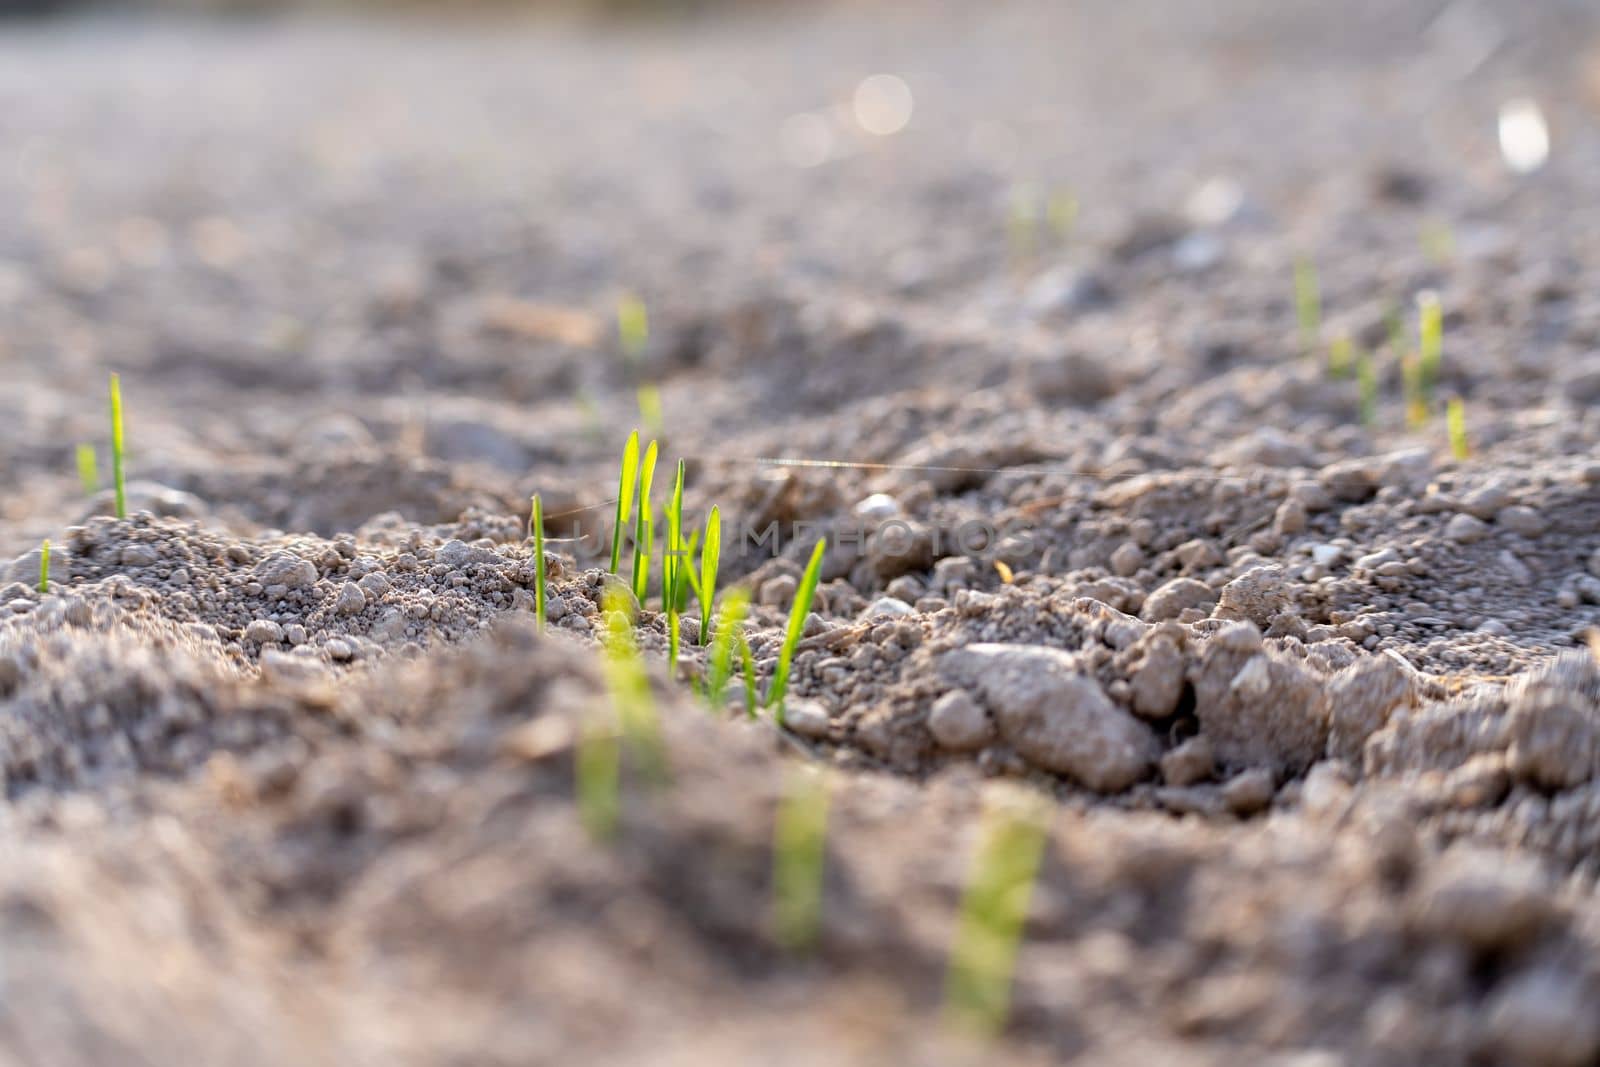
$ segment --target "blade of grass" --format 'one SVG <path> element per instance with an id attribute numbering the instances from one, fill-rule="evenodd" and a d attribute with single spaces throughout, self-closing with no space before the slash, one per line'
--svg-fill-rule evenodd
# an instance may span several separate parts
<path id="1" fill-rule="evenodd" d="M 634 498 L 639 458 L 639 434 L 636 429 L 629 436 L 623 455 L 620 471 L 612 550 L 609 570 L 612 575 L 619 573 L 622 548 Z"/>
<path id="2" fill-rule="evenodd" d="M 1011 988 L 1033 887 L 1043 855 L 1046 836 L 1044 818 L 1031 800 L 992 808 L 985 813 L 981 842 L 964 894 L 945 984 L 945 1015 L 954 1025 L 991 1038 L 1003 1030 L 1010 1015 Z"/>
<path id="3" fill-rule="evenodd" d="M 755 719 L 758 706 L 756 672 L 749 643 L 741 631 L 736 638 L 739 647 L 745 706 L 747 718 Z"/>
<path id="4" fill-rule="evenodd" d="M 689 569 L 689 561 L 685 560 L 682 527 L 683 492 L 685 475 L 685 463 L 681 458 L 676 465 L 673 488 L 667 511 L 667 544 L 663 559 L 663 608 L 668 620 L 669 650 L 668 654 L 669 676 L 676 677 L 681 631 L 679 614 L 680 598 L 680 587 L 684 582 L 684 572 Z"/>
<path id="5" fill-rule="evenodd" d="M 823 538 L 816 544 L 795 595 L 784 642 L 767 697 L 767 707 L 774 709 L 776 722 L 782 727 L 785 718 L 784 705 L 794 653 L 802 636 L 820 574 L 821 565 L 828 542 Z"/>
<path id="6" fill-rule="evenodd" d="M 663 408 L 659 388 L 652 384 L 641 384 L 635 392 L 642 425 L 648 433 L 659 434 L 663 426 Z"/>
<path id="7" fill-rule="evenodd" d="M 1315 266 L 1309 259 L 1297 259 L 1294 268 L 1295 306 L 1303 350 L 1307 355 L 1314 353 L 1320 345 L 1322 322 L 1322 306 L 1319 280 Z"/>
<path id="8" fill-rule="evenodd" d="M 1451 450 L 1453 458 L 1459 462 L 1467 460 L 1470 455 L 1470 448 L 1466 426 L 1463 400 L 1459 397 L 1451 397 L 1447 403 L 1446 419 Z"/>
<path id="9" fill-rule="evenodd" d="M 1357 358 L 1356 371 L 1358 380 L 1360 417 L 1362 424 L 1370 428 L 1376 425 L 1378 392 L 1377 376 L 1373 357 L 1370 353 L 1362 351 Z"/>
<path id="10" fill-rule="evenodd" d="M 42 541 L 41 549 L 37 590 L 41 594 L 48 593 L 51 546 L 50 540 L 46 539 Z"/>
<path id="11" fill-rule="evenodd" d="M 788 771 L 786 787 L 778 807 L 774 826 L 772 918 L 776 940 L 787 952 L 804 953 L 813 949 L 820 931 L 826 849 L 826 833 L 831 798 L 827 777 L 815 768 L 796 766 Z"/>
<path id="12" fill-rule="evenodd" d="M 76 446 L 76 465 L 81 487 L 86 496 L 94 496 L 100 489 L 97 457 L 93 444 L 81 443 Z"/>
<path id="13" fill-rule="evenodd" d="M 733 660 L 735 645 L 742 640 L 742 628 L 749 602 L 749 592 L 742 588 L 736 588 L 723 599 L 708 664 L 706 695 L 713 710 L 721 710 L 725 700 L 727 687 L 734 670 Z"/>
<path id="14" fill-rule="evenodd" d="M 1422 362 L 1416 354 L 1408 354 L 1402 361 L 1402 380 L 1406 406 L 1407 425 L 1415 431 L 1426 426 L 1429 415 L 1429 408 L 1423 383 Z"/>
<path id="15" fill-rule="evenodd" d="M 1420 384 L 1425 402 L 1431 406 L 1434 390 L 1440 380 L 1442 369 L 1442 354 L 1443 320 L 1442 307 L 1438 294 L 1432 291 L 1424 291 L 1417 296 L 1418 315 L 1419 359 Z"/>
<path id="16" fill-rule="evenodd" d="M 720 562 L 721 528 L 719 508 L 714 505 L 707 517 L 700 562 L 699 577 L 695 591 L 700 604 L 701 620 L 699 644 L 703 647 L 708 640 L 710 619 L 714 604 L 714 597 Z"/>
<path id="17" fill-rule="evenodd" d="M 544 528 L 541 498 L 537 493 L 532 496 L 530 522 L 530 532 L 532 537 L 536 579 L 535 596 L 535 612 L 538 631 L 542 632 L 546 629 L 547 609 L 547 579 L 544 549 Z"/>
<path id="18" fill-rule="evenodd" d="M 642 603 L 647 593 L 653 544 L 653 514 L 651 503 L 653 480 L 658 454 L 657 442 L 652 440 L 646 450 L 639 469 L 638 492 L 636 515 L 635 551 L 632 583 L 636 598 Z"/>
<path id="19" fill-rule="evenodd" d="M 580 818 L 589 835 L 596 840 L 605 840 L 614 836 L 620 813 L 620 746 L 618 732 L 609 708 L 592 711 L 580 733 L 575 755 L 575 785 Z"/>
<path id="20" fill-rule="evenodd" d="M 127 518 L 125 478 L 125 436 L 123 410 L 119 374 L 111 373 L 109 383 L 109 400 L 111 440 L 116 517 L 120 520 Z"/>
<path id="21" fill-rule="evenodd" d="M 1349 378 L 1355 370 L 1356 356 L 1356 348 L 1351 336 L 1341 333 L 1328 344 L 1328 374 L 1331 379 L 1340 380 Z"/>
<path id="22" fill-rule="evenodd" d="M 647 779 L 660 784 L 668 779 L 665 749 L 661 736 L 659 720 L 645 665 L 634 638 L 632 604 L 621 589 L 610 588 L 603 597 L 604 625 L 604 669 L 609 691 L 618 710 L 622 736 L 634 758 L 638 760 Z"/>
<path id="23" fill-rule="evenodd" d="M 616 321 L 619 344 L 623 354 L 630 363 L 636 363 L 643 357 L 649 341 L 649 319 L 648 310 L 644 302 L 634 294 L 628 293 L 618 299 L 616 309 Z"/>

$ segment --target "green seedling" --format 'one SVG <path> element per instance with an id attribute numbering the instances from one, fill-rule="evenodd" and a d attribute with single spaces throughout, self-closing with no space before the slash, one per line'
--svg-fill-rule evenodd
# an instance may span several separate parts
<path id="1" fill-rule="evenodd" d="M 1424 401 L 1431 403 L 1433 392 L 1440 379 L 1442 368 L 1443 312 L 1438 295 L 1431 291 L 1425 291 L 1417 296 L 1419 334 L 1419 372 Z"/>
<path id="2" fill-rule="evenodd" d="M 658 445 L 653 439 L 646 449 L 639 468 L 638 495 L 635 511 L 635 550 L 632 585 L 636 598 L 642 603 L 647 594 L 653 546 L 654 519 L 651 501 L 653 478 L 658 456 Z"/>
<path id="3" fill-rule="evenodd" d="M 1409 352 L 1403 359 L 1401 366 L 1403 391 L 1405 399 L 1407 426 L 1415 431 L 1426 426 L 1429 415 L 1429 407 L 1423 372 L 1423 363 L 1419 356 Z"/>
<path id="4" fill-rule="evenodd" d="M 1360 417 L 1362 424 L 1370 428 L 1375 426 L 1377 418 L 1378 388 L 1376 369 L 1372 354 L 1363 350 L 1358 356 L 1356 366 L 1359 393 Z"/>
<path id="5" fill-rule="evenodd" d="M 1328 345 L 1328 373 L 1330 378 L 1337 380 L 1350 378 L 1355 369 L 1355 355 L 1356 347 L 1353 340 L 1346 334 L 1339 334 Z"/>
<path id="6" fill-rule="evenodd" d="M 1425 256 L 1437 267 L 1447 267 L 1454 257 L 1455 249 L 1454 233 L 1448 223 L 1438 219 L 1430 219 L 1423 224 L 1419 237 L 1419 242 Z"/>
<path id="7" fill-rule="evenodd" d="M 1449 440 L 1453 458 L 1459 462 L 1467 460 L 1470 454 L 1470 447 L 1467 433 L 1463 400 L 1458 397 L 1451 397 L 1447 403 L 1446 415 Z"/>
<path id="8" fill-rule="evenodd" d="M 647 307 L 641 299 L 629 292 L 618 299 L 616 309 L 616 321 L 619 344 L 623 354 L 631 363 L 637 363 L 643 356 L 649 344 L 649 319 Z"/>
<path id="9" fill-rule="evenodd" d="M 1031 184 L 1017 184 L 1012 190 L 1008 205 L 1006 230 L 1010 254 L 1014 267 L 1023 268 L 1033 261 L 1038 247 L 1038 192 Z"/>
<path id="10" fill-rule="evenodd" d="M 37 591 L 42 594 L 48 592 L 51 545 L 49 539 L 44 539 L 41 548 L 38 583 L 37 584 Z"/>
<path id="11" fill-rule="evenodd" d="M 125 457 L 124 422 L 119 373 L 111 373 L 109 383 L 109 407 L 116 518 L 120 520 L 127 518 L 125 475 Z"/>
<path id="12" fill-rule="evenodd" d="M 580 732 L 575 755 L 575 774 L 577 801 L 581 821 L 592 838 L 603 841 L 614 836 L 620 813 L 620 742 L 616 725 L 609 708 L 592 711 Z"/>
<path id="13" fill-rule="evenodd" d="M 821 564 L 828 544 L 825 538 L 820 540 L 814 549 L 796 592 L 785 637 L 766 701 L 767 707 L 774 709 L 775 718 L 779 726 L 783 726 L 785 719 L 784 705 L 793 657 L 802 636 L 820 574 Z"/>
<path id="14" fill-rule="evenodd" d="M 739 632 L 737 636 L 740 657 L 746 715 L 751 719 L 756 718 L 756 710 L 758 705 L 756 671 L 750 646 L 743 633 Z"/>
<path id="15" fill-rule="evenodd" d="M 81 443 L 76 446 L 76 465 L 81 488 L 85 495 L 94 496 L 100 489 L 97 457 L 94 447 L 87 443 Z"/>
<path id="16" fill-rule="evenodd" d="M 531 503 L 530 534 L 532 538 L 536 577 L 535 596 L 535 610 L 537 627 L 541 633 L 545 630 L 547 618 L 547 579 L 544 546 L 544 528 L 541 498 L 539 494 L 533 494 Z"/>
<path id="17" fill-rule="evenodd" d="M 727 688 L 734 670 L 733 659 L 736 645 L 743 642 L 742 626 L 749 606 L 749 592 L 742 588 L 736 588 L 723 599 L 709 658 L 705 693 L 712 710 L 721 710 L 725 701 Z"/>
<path id="18" fill-rule="evenodd" d="M 636 429 L 629 435 L 621 463 L 610 566 L 610 573 L 614 575 L 619 572 L 623 544 L 626 538 L 625 530 L 631 514 L 639 463 L 639 434 Z"/>
<path id="19" fill-rule="evenodd" d="M 686 558 L 682 517 L 685 462 L 680 459 L 676 466 L 674 484 L 667 511 L 667 543 L 663 558 L 663 609 L 667 615 L 669 644 L 669 675 L 675 677 L 680 643 L 680 586 L 688 584 L 684 574 L 691 569 L 692 557 Z"/>
<path id="20" fill-rule="evenodd" d="M 1065 241 L 1071 233 L 1079 214 L 1079 200 L 1069 189 L 1056 189 L 1051 193 L 1046 206 L 1046 220 L 1048 228 L 1057 241 Z"/>
<path id="21" fill-rule="evenodd" d="M 792 768 L 776 814 L 774 830 L 772 919 L 776 940 L 787 951 L 799 953 L 809 952 L 815 945 L 821 925 L 827 825 L 831 798 L 827 778 L 817 769 L 801 766 Z"/>
<path id="22" fill-rule="evenodd" d="M 1044 852 L 1047 828 L 1038 804 L 1019 801 L 1015 804 L 994 807 L 985 814 L 981 844 L 964 894 L 945 984 L 945 1014 L 953 1024 L 985 1037 L 997 1036 L 1009 1020 L 1012 982 L 1033 887 Z"/>
<path id="23" fill-rule="evenodd" d="M 663 426 L 663 409 L 658 387 L 652 384 L 643 384 L 637 388 L 636 393 L 641 422 L 647 432 L 659 434 Z"/>
<path id="24" fill-rule="evenodd" d="M 647 670 L 634 638 L 633 604 L 622 590 L 610 587 L 602 599 L 605 622 L 603 666 L 609 692 L 618 711 L 622 737 L 650 780 L 663 783 L 667 777 L 667 765 L 657 712 Z"/>
<path id="25" fill-rule="evenodd" d="M 1317 272 L 1313 263 L 1305 258 L 1296 261 L 1294 269 L 1295 304 L 1303 352 L 1313 354 L 1320 345 L 1322 322 L 1322 308 L 1320 286 Z"/>
<path id="26" fill-rule="evenodd" d="M 699 643 L 703 648 L 708 640 L 710 619 L 714 604 L 714 597 L 720 562 L 721 533 L 720 512 L 718 506 L 713 506 L 707 518 L 700 560 L 699 577 L 695 585 L 695 593 L 699 601 L 701 616 Z"/>

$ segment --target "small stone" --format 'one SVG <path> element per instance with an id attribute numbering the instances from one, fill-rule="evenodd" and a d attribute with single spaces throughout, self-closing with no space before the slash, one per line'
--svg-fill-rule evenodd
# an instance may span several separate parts
<path id="1" fill-rule="evenodd" d="M 269 588 L 279 586 L 286 590 L 308 588 L 316 583 L 318 576 L 317 568 L 309 561 L 288 553 L 279 552 L 269 556 L 255 567 L 255 576 L 262 586 Z"/>
<path id="2" fill-rule="evenodd" d="M 1225 585 L 1221 591 L 1214 614 L 1216 618 L 1250 621 L 1261 627 L 1267 627 L 1275 617 L 1289 606 L 1286 588 L 1287 578 L 1283 568 L 1276 565 L 1260 565 L 1247 571 Z"/>
<path id="3" fill-rule="evenodd" d="M 1189 739 L 1168 752 L 1160 759 L 1160 767 L 1163 779 L 1167 784 L 1180 787 L 1192 785 L 1207 780 L 1214 772 L 1214 757 L 1209 740 L 1202 735 Z"/>
<path id="4" fill-rule="evenodd" d="M 248 624 L 243 635 L 245 640 L 261 644 L 277 644 L 283 640 L 283 631 L 279 624 L 267 619 L 257 619 Z"/>
<path id="5" fill-rule="evenodd" d="M 895 518 L 901 514 L 900 503 L 892 496 L 882 492 L 871 494 L 856 504 L 852 510 L 855 516 L 867 522 L 883 522 Z"/>
<path id="6" fill-rule="evenodd" d="M 811 739 L 823 739 L 829 736 L 831 724 L 830 717 L 825 707 L 815 700 L 796 698 L 790 698 L 785 701 L 784 712 L 784 726 L 795 734 Z"/>
<path id="7" fill-rule="evenodd" d="M 1593 997 L 1578 978 L 1553 969 L 1540 969 L 1514 977 L 1496 991 L 1487 1009 L 1487 1040 L 1498 1062 L 1519 1064 L 1528 1067 L 1582 1067 L 1600 1060 L 1600 1012 L 1596 1012 Z"/>
<path id="8" fill-rule="evenodd" d="M 1282 537 L 1294 536 L 1305 531 L 1308 523 L 1308 511 L 1300 501 L 1291 498 L 1281 502 L 1275 513 L 1273 530 Z"/>
<path id="9" fill-rule="evenodd" d="M 1311 555 L 1314 563 L 1325 568 L 1332 568 L 1343 561 L 1345 554 L 1344 549 L 1340 546 L 1326 543 L 1322 543 L 1312 546 Z"/>
<path id="10" fill-rule="evenodd" d="M 1216 595 L 1210 587 L 1197 579 L 1181 577 L 1172 579 L 1162 584 L 1147 597 L 1140 612 L 1140 617 L 1149 623 L 1179 618 L 1187 609 L 1202 609 L 1208 612 L 1216 601 Z"/>
<path id="11" fill-rule="evenodd" d="M 797 578 L 787 575 L 779 575 L 762 582 L 758 594 L 758 602 L 764 606 L 780 607 L 789 604 L 795 596 L 798 586 Z"/>
<path id="12" fill-rule="evenodd" d="M 1548 525 L 1544 518 L 1534 509 L 1524 506 L 1509 506 L 1496 513 L 1495 520 L 1496 524 L 1512 532 L 1531 539 L 1541 536 L 1546 530 Z"/>
<path id="13" fill-rule="evenodd" d="M 1471 515 L 1462 513 L 1455 515 L 1447 524 L 1444 532 L 1446 537 L 1455 542 L 1465 544 L 1474 543 L 1481 540 L 1489 534 L 1490 528 L 1485 522 Z"/>
<path id="14" fill-rule="evenodd" d="M 1185 681 L 1186 664 L 1182 653 L 1173 639 L 1164 634 L 1156 633 L 1143 645 L 1141 658 L 1133 665 L 1130 684 L 1132 707 L 1136 714 L 1147 719 L 1163 719 L 1174 713 L 1181 698 Z"/>
<path id="15" fill-rule="evenodd" d="M 1430 936 L 1451 938 L 1482 952 L 1527 945 L 1553 917 L 1554 902 L 1547 878 L 1534 858 L 1464 845 L 1450 849 L 1431 865 L 1411 907 L 1411 922 Z"/>
<path id="16" fill-rule="evenodd" d="M 1393 656 L 1386 654 L 1363 659 L 1336 674 L 1328 683 L 1329 734 L 1328 755 L 1360 767 L 1366 739 L 1383 727 L 1396 709 L 1411 704 L 1415 695 L 1414 673 Z"/>
<path id="17" fill-rule="evenodd" d="M 305 626 L 300 624 L 291 624 L 283 627 L 284 637 L 290 645 L 298 647 L 305 644 L 309 636 Z"/>
<path id="18" fill-rule="evenodd" d="M 1069 776 L 1089 788 L 1109 794 L 1122 791 L 1144 776 L 1156 759 L 1157 745 L 1153 734 L 1142 723 L 1112 702 L 1072 655 L 1053 648 L 1007 644 L 976 644 L 947 651 L 939 658 L 939 672 L 950 681 L 980 692 L 994 715 L 1001 735 L 1021 756 L 1042 769 Z"/>
<path id="19" fill-rule="evenodd" d="M 380 572 L 373 572 L 363 576 L 357 583 L 366 596 L 372 599 L 380 599 L 391 590 L 391 584 L 385 575 Z"/>
<path id="20" fill-rule="evenodd" d="M 1264 768 L 1251 768 L 1232 777 L 1222 786 L 1221 793 L 1224 806 L 1237 817 L 1248 817 L 1266 809 L 1271 803 L 1276 790 L 1272 773 Z"/>
<path id="21" fill-rule="evenodd" d="M 358 584 L 353 582 L 346 582 L 340 589 L 334 604 L 334 609 L 337 614 L 349 616 L 358 614 L 366 608 L 366 596 Z"/>
<path id="22" fill-rule="evenodd" d="M 1135 544 L 1131 542 L 1125 542 L 1112 552 L 1110 559 L 1111 570 L 1119 577 L 1130 577 L 1136 573 L 1143 564 L 1145 559 L 1143 551 Z"/>
<path id="23" fill-rule="evenodd" d="M 927 723 L 930 732 L 941 747 L 952 751 L 963 752 L 981 748 L 991 740 L 994 734 L 993 725 L 983 708 L 965 690 L 957 689 L 946 693 L 936 701 L 930 711 Z"/>
<path id="24" fill-rule="evenodd" d="M 327 640 L 323 647 L 330 658 L 336 662 L 348 661 L 353 658 L 354 650 L 350 643 L 343 638 L 335 637 Z"/>
<path id="25" fill-rule="evenodd" d="M 874 600 L 860 615 L 861 620 L 888 617 L 901 617 L 915 614 L 915 610 L 912 606 L 897 598 L 885 596 Z"/>
<path id="26" fill-rule="evenodd" d="M 153 546 L 141 543 L 135 543 L 124 546 L 120 551 L 119 560 L 123 566 L 132 567 L 145 567 L 154 566 L 161 558 Z"/>
<path id="27" fill-rule="evenodd" d="M 1502 481 L 1495 480 L 1473 489 L 1460 496 L 1457 502 L 1457 508 L 1461 512 L 1487 522 L 1510 503 L 1510 491 Z"/>

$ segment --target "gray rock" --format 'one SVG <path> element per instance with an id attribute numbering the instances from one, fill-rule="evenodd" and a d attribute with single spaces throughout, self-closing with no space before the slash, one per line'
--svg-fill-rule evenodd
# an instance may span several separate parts
<path id="1" fill-rule="evenodd" d="M 1071 655 L 1056 649 L 1011 644 L 977 644 L 945 652 L 939 659 L 939 672 L 948 680 L 980 693 L 994 715 L 1001 735 L 1023 757 L 1040 768 L 1067 776 L 1099 792 L 1118 792 L 1147 775 L 1159 749 L 1152 733 L 1136 719 L 1115 705 Z"/>
<path id="2" fill-rule="evenodd" d="M 1415 696 L 1414 672 L 1391 656 L 1387 654 L 1365 658 L 1339 672 L 1330 681 L 1327 688 L 1329 723 L 1328 755 L 1360 768 L 1366 739 L 1384 726 L 1395 709 L 1411 704 Z"/>
<path id="3" fill-rule="evenodd" d="M 280 586 L 286 589 L 299 589 L 308 588 L 315 584 L 318 578 L 317 568 L 309 561 L 285 552 L 277 552 L 262 560 L 256 567 L 254 573 L 257 580 L 265 587 Z"/>
<path id="4" fill-rule="evenodd" d="M 1273 618 L 1288 608 L 1287 575 L 1283 567 L 1275 565 L 1261 565 L 1247 571 L 1222 588 L 1214 614 L 1216 618 L 1248 621 L 1262 627 L 1268 626 Z"/>
<path id="5" fill-rule="evenodd" d="M 1165 634 L 1155 633 L 1141 645 L 1141 657 L 1132 666 L 1130 684 L 1132 706 L 1135 713 L 1147 719 L 1164 719 L 1175 711 L 1181 698 L 1185 681 L 1186 665 L 1184 657 L 1175 640 Z"/>
<path id="6" fill-rule="evenodd" d="M 915 610 L 912 606 L 897 598 L 885 596 L 875 600 L 861 613 L 860 618 L 865 619 L 906 616 L 915 614 Z"/>
<path id="7" fill-rule="evenodd" d="M 1150 593 L 1143 605 L 1139 615 L 1147 622 L 1156 622 L 1179 618 L 1185 610 L 1192 608 L 1205 610 L 1208 614 L 1216 602 L 1217 596 L 1210 587 L 1197 579 L 1180 577 L 1167 581 Z"/>
<path id="8" fill-rule="evenodd" d="M 764 606 L 780 607 L 787 605 L 793 600 L 798 588 L 798 580 L 791 575 L 778 575 L 763 582 L 758 592 L 758 603 Z"/>
<path id="9" fill-rule="evenodd" d="M 1487 523 L 1468 514 L 1457 514 L 1448 521 L 1444 532 L 1446 537 L 1455 542 L 1465 544 L 1474 543 L 1489 535 L 1490 529 Z"/>
<path id="10" fill-rule="evenodd" d="M 985 710 L 964 690 L 956 689 L 945 694 L 935 702 L 929 713 L 928 728 L 940 746 L 951 751 L 970 751 L 984 746 L 993 738 L 994 728 Z"/>
<path id="11" fill-rule="evenodd" d="M 351 582 L 346 582 L 341 587 L 337 595 L 334 606 L 334 611 L 340 615 L 355 615 L 366 609 L 366 596 L 358 584 Z"/>
<path id="12" fill-rule="evenodd" d="M 827 709 L 817 701 L 799 698 L 787 698 L 784 703 L 784 724 L 787 729 L 800 736 L 812 739 L 823 739 L 829 735 L 831 722 Z"/>
<path id="13" fill-rule="evenodd" d="M 1221 793 L 1224 806 L 1236 816 L 1247 817 L 1266 809 L 1271 803 L 1275 793 L 1275 784 L 1273 774 L 1264 768 L 1254 768 L 1242 772 L 1232 777 L 1222 786 Z"/>
<path id="14" fill-rule="evenodd" d="M 1181 787 L 1196 784 L 1209 778 L 1214 770 L 1214 756 L 1209 740 L 1202 735 L 1191 738 L 1165 754 L 1159 762 L 1163 780 L 1169 785 Z"/>
<path id="15" fill-rule="evenodd" d="M 1218 762 L 1230 770 L 1264 766 L 1278 776 L 1299 773 L 1323 756 L 1327 735 L 1326 699 L 1322 679 L 1300 663 L 1263 648 L 1250 649 L 1245 638 L 1261 639 L 1254 629 L 1243 625 L 1219 633 L 1207 642 L 1201 660 L 1190 672 L 1201 730 L 1210 740 Z"/>
<path id="16" fill-rule="evenodd" d="M 278 623 L 265 619 L 257 619 L 249 623 L 245 629 L 243 636 L 245 640 L 265 645 L 280 643 L 283 638 L 283 631 Z"/>
<path id="17" fill-rule="evenodd" d="M 1497 989 L 1487 1009 L 1486 1042 L 1499 1061 L 1534 1067 L 1580 1067 L 1600 1061 L 1600 1011 L 1596 1010 L 1593 994 L 1576 976 L 1552 969 L 1541 969 L 1515 976 Z"/>

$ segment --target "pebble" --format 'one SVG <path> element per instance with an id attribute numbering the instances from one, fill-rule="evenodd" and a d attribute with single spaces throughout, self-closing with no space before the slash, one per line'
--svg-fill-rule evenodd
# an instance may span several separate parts
<path id="1" fill-rule="evenodd" d="M 797 579 L 789 575 L 779 575 L 762 582 L 758 594 L 758 602 L 763 606 L 781 607 L 790 603 L 795 596 L 798 586 Z"/>
<path id="2" fill-rule="evenodd" d="M 283 638 L 283 631 L 279 624 L 267 619 L 257 619 L 248 624 L 243 635 L 245 640 L 263 644 L 278 644 Z"/>
<path id="3" fill-rule="evenodd" d="M 1225 807 L 1236 816 L 1247 817 L 1266 809 L 1271 804 L 1275 791 L 1274 779 L 1270 771 L 1265 768 L 1250 768 L 1232 777 L 1222 786 L 1221 795 Z"/>
<path id="4" fill-rule="evenodd" d="M 254 573 L 257 581 L 265 588 L 280 587 L 285 590 L 308 588 L 316 583 L 318 576 L 317 568 L 309 561 L 288 553 L 278 552 L 269 556 L 256 566 Z"/>
<path id="5" fill-rule="evenodd" d="M 366 596 L 358 584 L 353 582 L 346 582 L 341 587 L 335 602 L 334 609 L 337 614 L 344 615 L 356 615 L 366 609 Z"/>
<path id="6" fill-rule="evenodd" d="M 1504 508 L 1497 512 L 1495 518 L 1496 524 L 1524 537 L 1533 538 L 1541 536 L 1546 530 L 1548 525 L 1544 518 L 1532 508 L 1518 505 Z"/>
<path id="7" fill-rule="evenodd" d="M 1155 737 L 1141 722 L 1113 703 L 1073 656 L 1057 649 L 1025 645 L 980 643 L 944 652 L 938 661 L 941 675 L 959 685 L 979 691 L 994 715 L 1001 735 L 1025 759 L 1044 770 L 1062 774 L 1100 792 L 1113 793 L 1127 788 L 1146 774 L 1158 755 Z"/>
<path id="8" fill-rule="evenodd" d="M 1486 1038 L 1500 1062 L 1520 1064 L 1529 1067 L 1582 1067 L 1600 1060 L 1600 1015 L 1591 996 L 1576 977 L 1547 968 L 1516 976 L 1500 986 L 1487 1007 Z"/>
<path id="9" fill-rule="evenodd" d="M 1160 760 L 1160 768 L 1163 779 L 1168 785 L 1183 787 L 1206 781 L 1214 772 L 1214 756 L 1209 740 L 1201 734 L 1184 742 L 1166 753 Z"/>
<path id="10" fill-rule="evenodd" d="M 885 617 L 897 617 L 915 615 L 915 609 L 904 601 L 893 597 L 885 596 L 875 600 L 863 610 L 859 617 L 864 620 Z"/>
<path id="11" fill-rule="evenodd" d="M 1140 617 L 1149 623 L 1179 618 L 1185 610 L 1192 608 L 1204 608 L 1207 612 L 1216 602 L 1216 595 L 1208 585 L 1196 579 L 1184 577 L 1168 580 L 1148 595 L 1140 611 Z"/>
<path id="12" fill-rule="evenodd" d="M 1481 540 L 1489 534 L 1490 528 L 1484 521 L 1466 513 L 1461 513 L 1453 517 L 1447 524 L 1444 532 L 1446 537 L 1455 542 L 1465 544 L 1474 543 Z"/>
<path id="13" fill-rule="evenodd" d="M 1112 552 L 1110 559 L 1111 570 L 1119 577 L 1131 577 L 1138 571 L 1145 561 L 1144 553 L 1137 545 L 1131 542 L 1125 542 Z"/>
<path id="14" fill-rule="evenodd" d="M 123 566 L 134 567 L 147 567 L 155 565 L 161 557 L 153 546 L 139 543 L 125 545 L 120 551 L 119 560 Z"/>
<path id="15" fill-rule="evenodd" d="M 941 696 L 931 708 L 927 723 L 930 732 L 941 747 L 951 751 L 970 751 L 982 747 L 992 739 L 994 731 L 992 723 L 984 710 L 966 690 L 955 689 Z"/>
<path id="16" fill-rule="evenodd" d="M 812 739 L 824 739 L 829 735 L 831 723 L 829 714 L 824 706 L 815 700 L 799 698 L 789 698 L 785 700 L 784 713 L 784 723 L 787 729 L 800 736 Z"/>

